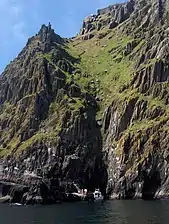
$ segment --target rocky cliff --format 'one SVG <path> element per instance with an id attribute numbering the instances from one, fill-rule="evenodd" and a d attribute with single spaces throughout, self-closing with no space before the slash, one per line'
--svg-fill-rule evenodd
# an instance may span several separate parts
<path id="1" fill-rule="evenodd" d="M 104 9 L 98 10 L 97 15 L 91 15 L 85 19 L 79 35 L 71 39 L 65 39 L 55 34 L 50 24 L 47 26 L 43 25 L 37 35 L 29 39 L 27 44 L 15 60 L 8 65 L 1 76 L 0 85 L 0 98 L 1 102 L 0 109 L 0 143 L 1 147 L 0 151 L 2 171 L 1 178 L 10 181 L 18 182 L 29 186 L 34 184 L 30 191 L 45 198 L 49 196 L 51 200 L 55 200 L 58 196 L 57 192 L 75 190 L 76 186 L 91 189 L 98 187 L 106 194 L 114 198 L 138 198 L 149 199 L 165 197 L 169 196 L 168 181 L 169 171 L 168 124 L 169 112 L 168 108 L 169 72 L 168 62 L 169 54 L 168 46 L 169 40 L 169 5 L 167 0 L 131 0 L 124 3 L 110 6 Z"/>
<path id="2" fill-rule="evenodd" d="M 58 190 L 64 185 L 74 182 L 82 187 L 92 189 L 99 186 L 105 189 L 104 182 L 98 178 L 104 171 L 104 166 L 101 161 L 101 133 L 95 118 L 98 106 L 94 97 L 90 94 L 82 90 L 79 85 L 75 82 L 73 76 L 76 70 L 75 63 L 79 63 L 77 58 L 75 58 L 66 51 L 67 45 L 70 42 L 56 35 L 50 26 L 43 25 L 37 35 L 28 40 L 27 45 L 14 61 L 7 66 L 1 77 L 0 85 L 1 107 L 0 123 L 1 129 L 1 148 L 0 152 L 2 160 L 2 167 L 1 178 L 20 183 L 29 185 L 35 182 L 44 181 L 49 188 L 55 187 Z"/>

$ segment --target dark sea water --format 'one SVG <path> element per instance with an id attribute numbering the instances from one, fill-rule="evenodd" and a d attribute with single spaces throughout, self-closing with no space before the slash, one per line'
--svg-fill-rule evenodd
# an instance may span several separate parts
<path id="1" fill-rule="evenodd" d="M 6 205 L 0 205 L 0 224 L 83 224 L 120 224 L 169 224 L 169 201 L 109 201 L 102 204 L 99 203 L 95 204 L 88 204 L 87 202 L 77 203 L 64 203 L 59 205 L 51 206 L 29 206 L 21 207 Z"/>

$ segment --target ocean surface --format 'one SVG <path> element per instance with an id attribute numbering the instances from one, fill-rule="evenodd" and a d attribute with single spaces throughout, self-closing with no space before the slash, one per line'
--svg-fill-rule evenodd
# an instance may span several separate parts
<path id="1" fill-rule="evenodd" d="M 91 204 L 86 203 L 88 202 L 68 203 L 64 203 L 59 205 L 51 206 L 27 206 L 19 207 L 10 205 L 0 204 L 0 224 L 83 224 L 120 224 L 169 224 L 169 201 L 137 201 L 108 201 L 103 203 Z"/>

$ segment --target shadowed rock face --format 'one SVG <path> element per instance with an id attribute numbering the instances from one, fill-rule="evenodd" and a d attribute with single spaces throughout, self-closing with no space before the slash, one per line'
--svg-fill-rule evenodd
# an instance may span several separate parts
<path id="1" fill-rule="evenodd" d="M 37 35 L 29 39 L 25 47 L 15 60 L 8 65 L 0 78 L 0 98 L 1 102 L 0 111 L 0 153 L 2 169 L 1 178 L 6 180 L 25 184 L 30 187 L 28 192 L 21 199 L 28 201 L 38 201 L 53 202 L 62 197 L 65 191 L 71 192 L 78 189 L 78 186 L 92 190 L 98 187 L 109 196 L 116 198 L 137 198 L 150 199 L 164 197 L 168 197 L 169 192 L 168 185 L 169 168 L 168 151 L 168 119 L 169 89 L 168 82 L 169 71 L 168 66 L 169 52 L 168 48 L 169 30 L 169 6 L 168 1 L 156 0 L 132 0 L 127 2 L 110 6 L 104 9 L 98 10 L 97 15 L 91 15 L 85 19 L 79 35 L 72 39 L 63 39 L 55 33 L 50 24 L 47 26 L 43 25 Z"/>

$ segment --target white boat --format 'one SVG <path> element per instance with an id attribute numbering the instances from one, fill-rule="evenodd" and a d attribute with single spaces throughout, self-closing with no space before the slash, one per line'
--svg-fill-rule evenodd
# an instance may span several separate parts
<path id="1" fill-rule="evenodd" d="M 102 194 L 99 189 L 96 189 L 93 194 L 94 198 L 94 201 L 103 201 L 104 199 L 103 195 Z"/>
<path id="2" fill-rule="evenodd" d="M 19 203 L 13 203 L 10 205 L 21 206 L 23 205 Z"/>

